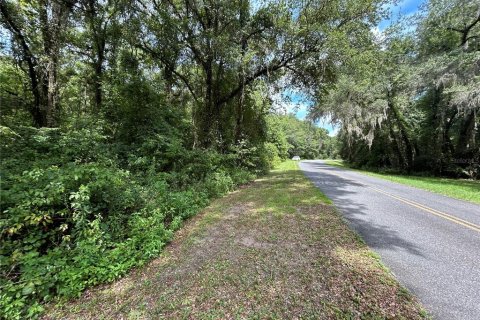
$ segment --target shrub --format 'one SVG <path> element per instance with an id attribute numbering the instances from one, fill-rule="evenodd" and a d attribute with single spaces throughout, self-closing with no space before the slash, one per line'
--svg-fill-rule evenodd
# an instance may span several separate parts
<path id="1" fill-rule="evenodd" d="M 232 180 L 234 185 L 237 186 L 244 184 L 251 181 L 255 179 L 255 175 L 249 171 L 244 169 L 235 169 L 230 172 L 230 176 Z"/>
<path id="2" fill-rule="evenodd" d="M 113 281 L 135 266 L 139 266 L 158 255 L 184 220 L 196 214 L 208 203 L 208 199 L 226 194 L 236 186 L 255 178 L 246 166 L 237 168 L 238 154 L 225 155 L 211 151 L 188 151 L 173 141 L 160 141 L 156 146 L 152 139 L 144 139 L 148 145 L 132 149 L 127 145 L 117 143 L 113 148 L 100 125 L 83 125 L 66 132 L 57 129 L 1 128 L 2 146 L 0 240 L 2 244 L 0 248 L 0 312 L 4 318 L 18 319 L 38 315 L 42 310 L 42 303 L 56 297 L 78 297 L 85 288 L 99 283 Z M 162 152 L 172 152 L 162 158 Z M 169 166 L 169 172 L 160 171 Z"/>
<path id="3" fill-rule="evenodd" d="M 265 163 L 264 167 L 266 167 L 267 171 L 277 165 L 281 162 L 281 160 L 279 156 L 279 152 L 277 146 L 272 143 L 269 142 L 265 143 L 262 150 L 262 154 L 263 162 Z"/>
<path id="4" fill-rule="evenodd" d="M 214 172 L 208 175 L 202 185 L 201 184 L 202 188 L 210 198 L 218 197 L 227 193 L 233 190 L 234 184 L 232 179 L 226 172 L 222 171 L 217 171 L 219 172 Z"/>

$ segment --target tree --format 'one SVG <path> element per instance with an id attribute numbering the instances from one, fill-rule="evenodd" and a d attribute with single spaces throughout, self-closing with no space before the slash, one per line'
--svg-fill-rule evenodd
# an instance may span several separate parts
<path id="1" fill-rule="evenodd" d="M 111 68 L 115 66 L 114 58 L 118 50 L 119 44 L 122 38 L 122 30 L 120 26 L 120 21 L 130 9 L 131 5 L 122 0 L 109 0 L 105 1 L 97 0 L 80 0 L 78 4 L 78 8 L 75 12 L 75 19 L 79 27 L 71 40 L 80 55 L 87 59 L 87 64 L 92 72 L 90 83 L 92 91 L 92 101 L 93 109 L 97 112 L 102 111 L 102 107 L 104 102 L 104 89 L 103 85 L 105 73 L 105 69 L 107 65 Z M 111 63 L 107 63 L 110 56 Z"/>
<path id="2" fill-rule="evenodd" d="M 11 32 L 14 49 L 19 57 L 19 62 L 26 65 L 25 71 L 28 73 L 33 100 L 33 104 L 30 110 L 35 123 L 39 127 L 44 126 L 51 127 L 56 125 L 59 102 L 58 73 L 61 50 L 64 44 L 65 29 L 68 25 L 68 20 L 74 4 L 74 0 L 63 1 L 53 0 L 41 0 L 29 3 L 20 3 L 16 1 L 0 1 L 0 8 L 2 15 L 2 25 Z"/>
<path id="3" fill-rule="evenodd" d="M 478 66 L 480 62 L 478 39 L 480 28 L 478 20 L 479 6 L 478 2 L 432 0 L 426 4 L 422 12 L 413 18 L 417 29 L 406 32 L 413 19 L 403 20 L 383 32 L 380 37 L 371 33 L 372 45 L 369 50 L 350 58 L 346 68 L 341 69 L 339 79 L 326 95 L 317 95 L 317 105 L 310 114 L 314 118 L 329 116 L 344 127 L 341 134 L 344 157 L 360 165 L 381 166 L 391 166 L 408 172 L 424 170 L 442 174 L 471 176 L 477 174 L 479 153 L 478 142 L 478 113 L 480 106 L 480 76 Z"/>
<path id="4" fill-rule="evenodd" d="M 479 155 L 478 147 L 476 142 L 478 134 L 478 119 L 476 115 L 480 109 L 479 91 L 480 83 L 480 75 L 477 67 L 480 60 L 480 3 L 473 1 L 465 1 L 459 0 L 452 2 L 433 0 L 425 6 L 422 14 L 418 16 L 418 41 L 419 61 L 423 64 L 418 68 L 424 90 L 431 93 L 433 97 L 430 101 L 431 108 L 438 111 L 433 114 L 434 119 L 439 119 L 437 129 L 441 136 L 441 153 L 440 158 L 446 159 L 446 163 L 454 157 L 458 159 L 472 159 L 468 162 L 473 162 Z"/>
<path id="5" fill-rule="evenodd" d="M 194 125 L 197 133 L 196 144 L 202 147 L 221 144 L 227 129 L 221 119 L 228 118 L 227 111 L 235 120 L 236 140 L 241 137 L 244 96 L 252 85 L 259 79 L 270 82 L 276 80 L 288 70 L 297 83 L 309 84 L 330 81 L 332 77 L 325 77 L 333 63 L 325 63 L 323 68 L 317 68 L 318 61 L 335 59 L 330 54 L 341 49 L 341 44 L 357 40 L 353 30 L 367 28 L 377 17 L 380 1 L 328 1 L 321 4 L 292 1 L 270 2 L 253 9 L 248 1 L 182 1 L 140 1 L 138 9 L 141 20 L 147 24 L 137 45 L 159 62 L 172 78 L 177 86 L 188 91 L 195 102 L 193 107 Z M 228 108 L 239 96 L 238 108 Z"/>

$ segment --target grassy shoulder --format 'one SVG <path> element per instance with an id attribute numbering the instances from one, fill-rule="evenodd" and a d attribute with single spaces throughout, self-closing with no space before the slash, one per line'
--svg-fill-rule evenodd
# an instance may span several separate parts
<path id="1" fill-rule="evenodd" d="M 476 203 L 480 203 L 480 181 L 476 181 L 463 179 L 453 179 L 437 177 L 432 177 L 412 176 L 393 174 L 381 173 L 364 170 L 355 169 L 350 167 L 344 162 L 341 160 L 326 160 L 326 164 L 350 169 L 372 176 L 407 185 L 430 191 L 451 197 Z"/>
<path id="2" fill-rule="evenodd" d="M 241 318 L 258 319 L 306 318 L 316 319 L 385 318 L 399 318 L 416 319 L 425 317 L 425 313 L 412 295 L 401 286 L 354 232 L 350 230 L 326 197 L 301 173 L 296 163 L 289 161 L 282 164 L 268 175 L 214 202 L 200 214 L 187 222 L 161 256 L 146 266 L 135 270 L 117 282 L 88 290 L 79 300 L 49 306 L 46 318 L 110 318 L 149 319 L 156 318 L 225 319 Z"/>

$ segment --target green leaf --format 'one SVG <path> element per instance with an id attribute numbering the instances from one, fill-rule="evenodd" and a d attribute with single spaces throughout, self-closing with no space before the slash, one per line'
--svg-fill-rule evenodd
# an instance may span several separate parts
<path id="1" fill-rule="evenodd" d="M 28 283 L 22 290 L 22 295 L 24 295 L 24 296 L 32 294 L 34 292 L 35 286 L 32 282 Z"/>

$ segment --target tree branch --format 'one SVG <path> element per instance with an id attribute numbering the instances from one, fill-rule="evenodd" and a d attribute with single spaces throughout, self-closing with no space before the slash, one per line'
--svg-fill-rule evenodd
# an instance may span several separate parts
<path id="1" fill-rule="evenodd" d="M 465 26 L 465 28 L 461 29 L 453 27 L 448 27 L 447 30 L 449 30 L 461 33 L 462 36 L 461 41 L 460 47 L 465 45 L 470 39 L 477 37 L 477 35 L 471 36 L 469 38 L 468 34 L 475 25 L 480 22 L 480 11 L 477 17 L 477 18 L 468 25 Z"/>
<path id="2" fill-rule="evenodd" d="M 279 70 L 285 67 L 291 62 L 297 59 L 307 53 L 312 51 L 307 49 L 299 52 L 289 57 L 263 67 L 258 70 L 251 75 L 247 77 L 234 89 L 230 93 L 224 97 L 218 100 L 218 104 L 221 105 L 226 103 L 235 97 L 241 92 L 243 88 L 247 86 L 258 78 L 271 72 Z"/>
<path id="3" fill-rule="evenodd" d="M 158 59 L 164 64 L 168 66 L 174 75 L 178 77 L 185 85 L 189 91 L 196 103 L 198 104 L 199 102 L 198 98 L 195 93 L 193 89 L 193 87 L 189 82 L 186 76 L 177 71 L 175 67 L 171 62 L 166 59 L 162 55 L 151 48 L 146 44 L 144 42 L 143 45 L 137 45 L 138 48 L 146 52 L 152 56 L 153 58 L 157 58 Z"/>

